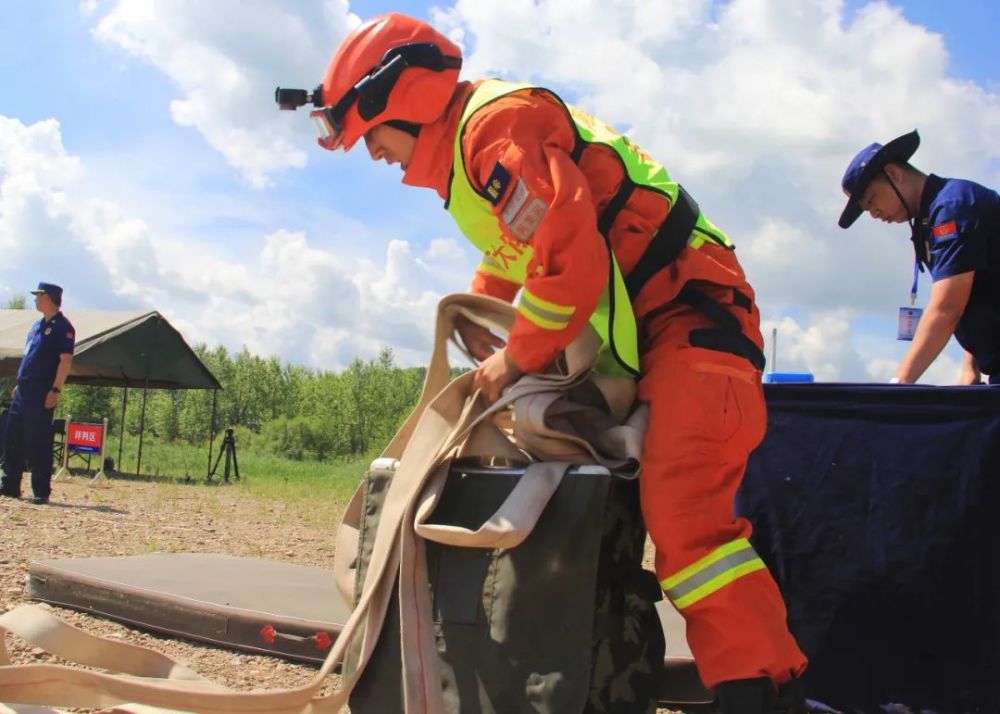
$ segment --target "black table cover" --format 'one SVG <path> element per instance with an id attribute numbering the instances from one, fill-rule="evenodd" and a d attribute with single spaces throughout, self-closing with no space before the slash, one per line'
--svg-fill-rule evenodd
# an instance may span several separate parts
<path id="1" fill-rule="evenodd" d="M 1000 387 L 938 387 L 842 384 L 766 385 L 770 427 L 762 445 L 753 455 L 735 506 L 754 523 L 754 545 L 772 570 L 787 600 L 790 626 L 811 662 L 805 679 L 809 696 L 847 711 L 881 711 L 889 703 L 905 704 L 915 712 L 1000 712 Z"/>

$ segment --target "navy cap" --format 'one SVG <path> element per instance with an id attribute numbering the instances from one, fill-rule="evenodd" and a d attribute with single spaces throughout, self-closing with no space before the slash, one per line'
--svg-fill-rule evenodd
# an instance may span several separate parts
<path id="1" fill-rule="evenodd" d="M 39 281 L 37 289 L 31 291 L 32 294 L 47 294 L 57 306 L 61 305 L 63 289 L 59 286 L 54 284 Z"/>
<path id="2" fill-rule="evenodd" d="M 839 220 L 840 228 L 848 228 L 863 212 L 859 200 L 873 178 L 889 163 L 898 162 L 907 162 L 917 149 L 920 142 L 919 133 L 915 130 L 909 133 L 896 138 L 885 145 L 874 143 L 861 150 L 850 163 L 842 179 L 842 189 L 850 196 Z"/>

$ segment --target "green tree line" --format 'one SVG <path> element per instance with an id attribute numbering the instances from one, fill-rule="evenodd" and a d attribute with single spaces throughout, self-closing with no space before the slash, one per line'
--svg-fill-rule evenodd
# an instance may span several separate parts
<path id="1" fill-rule="evenodd" d="M 392 350 L 385 347 L 376 359 L 365 361 L 357 359 L 343 372 L 314 370 L 251 354 L 246 348 L 234 354 L 221 346 L 211 350 L 200 344 L 193 349 L 224 388 L 218 392 L 214 424 L 212 390 L 147 390 L 145 410 L 145 439 L 204 446 L 213 427 L 216 434 L 233 427 L 239 446 L 295 459 L 327 460 L 372 453 L 383 448 L 416 403 L 423 382 L 424 368 L 398 368 Z M 143 390 L 114 387 L 92 387 L 70 384 L 64 389 L 56 416 L 71 415 L 74 421 L 99 421 L 107 416 L 110 434 L 136 438 L 143 423 Z"/>
<path id="2" fill-rule="evenodd" d="M 234 428 L 240 447 L 300 460 L 326 460 L 372 454 L 385 445 L 417 402 L 425 372 L 424 368 L 398 368 L 391 348 L 384 348 L 375 360 L 357 360 L 340 372 L 310 369 L 251 354 L 246 348 L 234 353 L 221 346 L 211 350 L 202 343 L 193 350 L 222 385 L 216 396 L 211 390 L 147 390 L 143 417 L 143 390 L 67 384 L 61 396 L 56 418 L 71 416 L 76 421 L 109 421 L 110 435 L 137 438 L 144 422 L 144 439 L 205 447 L 212 429 L 216 435 L 228 428 Z M 9 396 L 15 379 L 0 377 L 0 402 Z M 26 309 L 28 300 L 19 295 L 7 301 L 7 309 Z M 213 422 L 213 396 L 217 400 Z"/>

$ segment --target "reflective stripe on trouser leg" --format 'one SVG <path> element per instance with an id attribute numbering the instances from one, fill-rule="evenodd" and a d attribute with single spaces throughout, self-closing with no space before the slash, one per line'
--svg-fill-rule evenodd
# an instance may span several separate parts
<path id="1" fill-rule="evenodd" d="M 671 576 L 661 581 L 661 586 L 667 596 L 679 611 L 699 601 L 743 576 L 766 567 L 747 539 L 737 539 L 718 548 L 708 555 Z"/>

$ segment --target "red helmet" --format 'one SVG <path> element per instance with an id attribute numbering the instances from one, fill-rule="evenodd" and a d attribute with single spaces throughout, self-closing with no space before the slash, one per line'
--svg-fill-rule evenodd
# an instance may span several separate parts
<path id="1" fill-rule="evenodd" d="M 320 145 L 330 150 L 349 149 L 373 126 L 390 121 L 424 124 L 435 120 L 442 114 L 456 87 L 462 61 L 460 48 L 425 22 L 397 13 L 374 17 L 363 23 L 346 37 L 331 60 L 321 85 L 314 93 L 313 104 L 323 107 L 311 113 L 320 133 Z"/>

